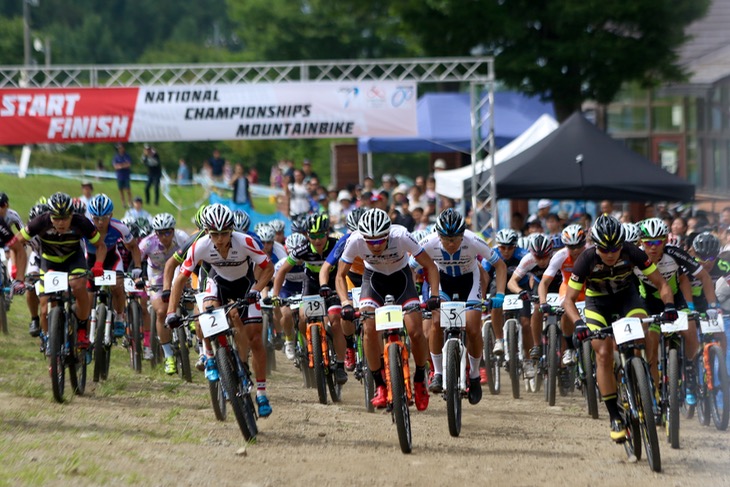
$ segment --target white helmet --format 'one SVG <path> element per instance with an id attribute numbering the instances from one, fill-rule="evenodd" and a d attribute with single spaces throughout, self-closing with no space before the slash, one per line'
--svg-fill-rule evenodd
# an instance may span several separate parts
<path id="1" fill-rule="evenodd" d="M 151 225 L 153 230 L 157 231 L 162 230 L 175 228 L 176 224 L 175 218 L 169 213 L 158 213 L 153 219 Z"/>
<path id="2" fill-rule="evenodd" d="M 585 243 L 586 239 L 586 235 L 584 230 L 582 226 L 577 224 L 568 225 L 561 233 L 561 240 L 564 245 L 569 246 L 581 245 Z"/>
<path id="3" fill-rule="evenodd" d="M 669 233 L 669 229 L 665 222 L 660 218 L 648 218 L 638 223 L 642 234 L 642 238 L 657 239 L 666 237 Z"/>
<path id="4" fill-rule="evenodd" d="M 369 239 L 386 236 L 389 232 L 391 221 L 387 213 L 383 210 L 376 208 L 372 208 L 365 212 L 358 223 L 358 229 L 365 239 Z"/>
<path id="5" fill-rule="evenodd" d="M 506 228 L 504 229 L 500 229 L 495 236 L 495 240 L 498 245 L 502 245 L 509 246 L 517 245 L 519 238 L 519 236 L 516 231 L 510 228 Z"/>
<path id="6" fill-rule="evenodd" d="M 233 212 L 227 207 L 218 203 L 206 207 L 204 211 L 203 218 L 204 228 L 209 231 L 223 231 L 232 229 L 234 224 Z"/>
<path id="7" fill-rule="evenodd" d="M 530 236 L 530 239 L 528 245 L 528 249 L 536 258 L 540 258 L 549 256 L 553 248 L 552 241 L 550 238 L 543 234 L 536 233 Z"/>
<path id="8" fill-rule="evenodd" d="M 634 223 L 623 223 L 622 225 L 624 229 L 625 237 L 625 241 L 635 244 L 640 240 L 641 236 L 641 231 L 638 225 Z"/>
<path id="9" fill-rule="evenodd" d="M 295 249 L 300 247 L 308 242 L 307 238 L 303 234 L 299 233 L 294 233 L 287 237 L 285 241 L 285 245 L 286 249 L 290 252 Z"/>
<path id="10" fill-rule="evenodd" d="M 285 222 L 279 219 L 274 219 L 268 222 L 268 223 L 271 228 L 277 233 L 283 232 L 285 229 Z"/>
<path id="11" fill-rule="evenodd" d="M 411 233 L 412 238 L 417 242 L 421 242 L 424 238 L 428 237 L 430 233 L 427 230 L 423 229 L 422 230 L 418 230 Z"/>
<path id="12" fill-rule="evenodd" d="M 234 211 L 234 227 L 236 231 L 247 233 L 250 226 L 250 218 L 247 213 L 241 210 Z"/>
<path id="13" fill-rule="evenodd" d="M 256 230 L 256 234 L 260 237 L 261 241 L 265 243 L 274 241 L 276 231 L 270 225 L 266 224 L 267 225 L 262 225 Z"/>

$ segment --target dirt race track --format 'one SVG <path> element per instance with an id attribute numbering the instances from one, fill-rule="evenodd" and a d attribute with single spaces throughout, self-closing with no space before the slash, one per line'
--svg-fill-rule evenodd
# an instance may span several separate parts
<path id="1" fill-rule="evenodd" d="M 681 423 L 681 450 L 671 450 L 660 430 L 663 473 L 651 473 L 645 458 L 635 464 L 627 463 L 623 447 L 610 442 L 605 409 L 601 403 L 599 421 L 587 418 L 580 395 L 558 398 L 556 407 L 547 407 L 540 392 L 515 401 L 505 391 L 497 397 L 487 394 L 478 406 L 465 405 L 461 437 L 449 437 L 444 400 L 433 395 L 427 412 L 412 414 L 414 453 L 402 455 L 389 414 L 364 411 L 362 388 L 352 377 L 343 392 L 342 404 L 316 404 L 316 390 L 304 389 L 296 369 L 278 352 L 279 367 L 269 382 L 269 394 L 274 410 L 272 417 L 259 421 L 260 434 L 256 444 L 246 445 L 230 414 L 225 423 L 215 421 L 202 374 L 197 372 L 191 385 L 149 370 L 147 363 L 143 375 L 134 375 L 124 364 L 120 348 L 107 383 L 90 385 L 86 395 L 60 405 L 52 401 L 50 383 L 39 354 L 31 358 L 29 378 L 4 374 L 0 380 L 0 485 L 256 485 L 279 486 L 294 485 L 345 486 L 374 485 L 425 486 L 460 485 L 618 485 L 707 486 L 730 485 L 730 433 L 700 426 L 695 419 Z M 8 370 L 8 357 L 0 360 L 0 370 Z"/>

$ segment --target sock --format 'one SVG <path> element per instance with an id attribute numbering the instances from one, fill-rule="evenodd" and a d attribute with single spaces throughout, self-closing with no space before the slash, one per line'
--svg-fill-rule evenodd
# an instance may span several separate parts
<path id="1" fill-rule="evenodd" d="M 604 397 L 603 398 L 605 404 L 611 420 L 615 420 L 620 419 L 619 409 L 617 403 L 617 397 L 615 393 Z"/>
<path id="2" fill-rule="evenodd" d="M 349 336 L 345 336 L 346 344 L 347 348 L 355 348 L 355 342 L 354 335 L 347 335 Z"/>
<path id="3" fill-rule="evenodd" d="M 258 379 L 257 377 L 256 381 L 257 387 L 257 397 L 264 396 L 266 395 L 266 379 Z"/>
<path id="4" fill-rule="evenodd" d="M 469 378 L 472 379 L 479 378 L 479 369 L 481 361 L 481 357 L 476 358 L 469 355 L 468 356 L 470 369 L 469 374 Z"/>
<path id="5" fill-rule="evenodd" d="M 416 366 L 416 370 L 414 376 L 414 381 L 415 383 L 420 382 L 424 382 L 425 378 L 425 365 L 421 366 Z"/>
<path id="6" fill-rule="evenodd" d="M 173 357 L 173 349 L 170 342 L 165 344 L 162 344 L 163 351 L 165 356 L 165 358 Z"/>
<path id="7" fill-rule="evenodd" d="M 143 346 L 146 347 L 150 347 L 150 336 L 151 336 L 149 331 L 145 331 L 147 332 L 143 332 Z"/>
<path id="8" fill-rule="evenodd" d="M 386 386 L 385 381 L 382 375 L 382 367 L 378 369 L 370 371 L 373 377 L 374 382 L 376 387 L 380 387 L 381 386 L 385 387 Z"/>
<path id="9" fill-rule="evenodd" d="M 575 348 L 573 343 L 572 336 L 564 336 L 563 339 L 564 337 L 565 348 L 570 350 L 574 350 L 574 348 Z"/>
<path id="10" fill-rule="evenodd" d="M 435 374 L 443 374 L 443 364 L 442 359 L 443 355 L 441 354 L 436 354 L 430 353 L 432 361 L 433 367 L 433 369 Z"/>
<path id="11" fill-rule="evenodd" d="M 78 320 L 78 324 L 77 329 L 80 330 L 86 330 L 87 328 L 88 320 Z"/>

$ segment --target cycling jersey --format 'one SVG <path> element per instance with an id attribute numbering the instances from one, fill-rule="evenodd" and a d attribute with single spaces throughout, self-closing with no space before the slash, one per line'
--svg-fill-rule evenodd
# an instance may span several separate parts
<path id="1" fill-rule="evenodd" d="M 294 266 L 303 264 L 305 269 L 305 275 L 319 283 L 319 271 L 326 260 L 335 247 L 337 242 L 337 238 L 329 236 L 321 254 L 317 252 L 311 243 L 292 249 L 286 259 L 289 264 Z M 332 276 L 336 270 L 336 263 L 329 269 Z"/>
<path id="2" fill-rule="evenodd" d="M 479 265 L 478 256 L 483 257 L 492 267 L 500 258 L 488 245 L 485 241 L 469 230 L 466 230 L 459 248 L 454 254 L 450 254 L 444 249 L 438 234 L 432 234 L 421 241 L 420 245 L 431 259 L 435 262 L 441 273 L 454 277 L 469 273 L 474 273 L 478 275 Z M 412 255 L 409 260 L 410 268 L 417 269 L 421 267 Z"/>
<path id="3" fill-rule="evenodd" d="M 50 213 L 46 212 L 31 220 L 20 232 L 25 240 L 30 241 L 34 236 L 38 235 L 40 239 L 43 259 L 56 263 L 62 263 L 74 256 L 82 255 L 81 240 L 85 239 L 93 245 L 99 241 L 100 235 L 92 222 L 82 215 L 76 214 L 72 215 L 69 229 L 61 235 L 52 225 Z"/>
<path id="4" fill-rule="evenodd" d="M 633 287 L 632 284 L 633 268 L 637 267 L 647 276 L 657 269 L 643 250 L 628 242 L 623 244 L 618 260 L 613 266 L 606 265 L 597 254 L 597 249 L 594 247 L 586 249 L 577 259 L 569 282 L 570 287 L 580 291 L 586 283 L 586 296 L 605 296 L 618 294 Z"/>
<path id="5" fill-rule="evenodd" d="M 511 279 L 512 275 L 519 264 L 523 257 L 529 253 L 526 249 L 517 246 L 510 259 L 504 259 L 497 246 L 493 246 L 492 252 L 495 253 L 504 261 L 507 268 L 507 283 Z M 491 283 L 495 283 L 495 270 L 493 265 L 487 260 L 483 258 L 482 262 L 482 266 L 489 274 Z M 529 281 L 529 277 L 525 276 L 517 283 L 523 288 L 527 287 Z"/>
<path id="6" fill-rule="evenodd" d="M 672 294 L 676 295 L 679 290 L 678 276 L 686 273 L 695 276 L 702 271 L 701 265 L 694 260 L 687 252 L 677 247 L 666 245 L 661 259 L 655 265 L 672 290 Z M 651 294 L 654 298 L 660 299 L 659 291 L 653 285 L 646 275 L 634 268 L 634 272 L 640 280 L 640 290 L 642 297 L 646 297 Z"/>
<path id="7" fill-rule="evenodd" d="M 520 287 L 526 290 L 530 290 L 529 277 L 533 277 L 538 283 L 547 269 L 547 267 L 538 267 L 536 258 L 529 252 L 521 259 L 519 264 L 513 273 L 513 276 L 517 276 Z M 562 276 L 555 276 L 548 288 L 548 292 L 557 292 L 562 282 Z M 523 285 L 524 281 L 523 277 L 528 277 L 527 283 Z M 536 291 L 537 285 L 535 283 L 533 286 Z"/>
<path id="8" fill-rule="evenodd" d="M 108 253 L 116 252 L 116 243 L 120 240 L 125 244 L 131 243 L 134 238 L 127 226 L 123 223 L 115 218 L 111 218 L 108 227 L 104 240 Z M 96 247 L 84 239 L 87 254 L 96 254 Z"/>
<path id="9" fill-rule="evenodd" d="M 279 293 L 280 297 L 285 298 L 301 293 L 304 280 L 305 280 L 305 270 L 303 265 L 297 265 L 292 268 L 289 271 L 286 275 L 283 285 Z M 286 259 L 281 259 L 275 265 L 275 276 L 286 260 Z"/>
<path id="10" fill-rule="evenodd" d="M 3 247 L 7 245 L 12 240 L 14 236 L 13 232 L 8 223 L 4 220 L 0 220 L 0 243 Z M 26 238 L 26 240 L 30 241 L 30 238 Z"/>
<path id="11" fill-rule="evenodd" d="M 273 242 L 273 246 L 271 255 L 269 257 L 271 261 L 275 264 L 281 260 L 285 260 L 288 254 L 285 248 L 281 243 L 277 242 Z"/>
<path id="12" fill-rule="evenodd" d="M 347 273 L 348 290 L 354 287 L 360 287 L 362 282 L 362 275 L 364 271 L 364 263 L 360 257 L 356 257 Z M 328 256 L 326 260 L 331 266 L 335 266 L 341 257 L 347 241 L 352 234 L 353 233 L 348 233 L 339 238 L 333 250 Z"/>
<path id="13" fill-rule="evenodd" d="M 209 236 L 204 236 L 193 243 L 188 252 L 185 260 L 181 266 L 181 272 L 189 277 L 195 269 L 199 262 L 208 263 L 222 279 L 230 282 L 245 278 L 252 278 L 255 264 L 263 268 L 270 264 L 270 260 L 263 251 L 260 245 L 250 236 L 237 232 L 232 232 L 227 256 L 223 257 L 218 251 Z"/>
<path id="14" fill-rule="evenodd" d="M 185 260 L 187 253 L 190 248 L 195 242 L 207 234 L 205 230 L 199 230 L 195 235 L 189 236 L 187 240 L 173 255 L 178 264 L 182 264 Z M 255 233 L 251 232 L 247 232 L 244 234 L 251 237 L 258 243 L 260 247 L 264 247 L 259 237 Z"/>
<path id="15" fill-rule="evenodd" d="M 18 230 L 22 229 L 24 225 L 23 221 L 19 214 L 13 209 L 8 209 L 4 218 L 4 220 L 10 228 L 14 227 Z"/>
<path id="16" fill-rule="evenodd" d="M 423 252 L 423 248 L 414 240 L 405 227 L 398 225 L 391 225 L 386 248 L 378 255 L 374 254 L 367 245 L 364 238 L 360 232 L 354 232 L 347 241 L 341 259 L 345 263 L 352 264 L 357 256 L 361 257 L 365 265 L 364 269 L 387 275 L 398 272 L 407 265 L 408 254 L 418 256 Z"/>
<path id="17" fill-rule="evenodd" d="M 142 261 L 147 261 L 147 273 L 151 285 L 160 287 L 163 283 L 165 265 L 167 261 L 180 247 L 181 244 L 187 241 L 188 236 L 183 230 L 175 229 L 169 249 L 165 249 L 157 235 L 153 233 L 144 238 L 139 244 Z"/>

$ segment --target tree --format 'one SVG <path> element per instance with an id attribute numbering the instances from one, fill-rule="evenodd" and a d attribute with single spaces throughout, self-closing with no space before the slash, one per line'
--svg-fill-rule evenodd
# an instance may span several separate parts
<path id="1" fill-rule="evenodd" d="M 395 10 L 405 26 L 419 41 L 427 55 L 466 55 L 476 52 L 494 55 L 497 78 L 512 88 L 553 103 L 557 117 L 561 121 L 580 108 L 584 100 L 595 100 L 602 104 L 611 102 L 624 82 L 638 82 L 644 87 L 653 87 L 660 83 L 685 79 L 686 74 L 678 63 L 677 49 L 686 41 L 685 27 L 705 15 L 711 0 L 633 0 L 629 2 L 608 2 L 604 0 L 492 0 L 488 2 L 475 2 L 467 0 L 408 0 L 396 3 Z"/>
<path id="2" fill-rule="evenodd" d="M 4 18 L 0 17 L 0 65 L 19 65 L 23 64 L 24 51 L 23 38 L 23 22 L 21 17 L 11 18 Z"/>

